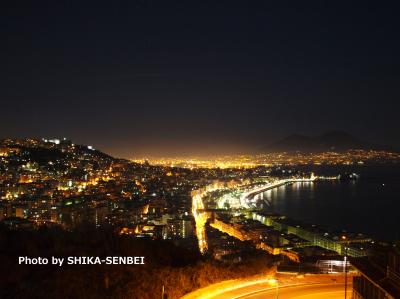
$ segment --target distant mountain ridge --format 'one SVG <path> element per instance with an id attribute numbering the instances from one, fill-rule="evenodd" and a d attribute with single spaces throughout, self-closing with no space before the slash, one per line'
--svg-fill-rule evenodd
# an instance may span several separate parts
<path id="1" fill-rule="evenodd" d="M 383 150 L 388 148 L 361 140 L 354 136 L 346 132 L 336 130 L 338 131 L 330 131 L 314 137 L 296 134 L 291 135 L 275 143 L 269 145 L 263 148 L 264 151 L 282 151 L 291 152 L 295 151 L 312 152 L 333 151 L 337 151 L 339 152 L 354 149 L 371 150 L 369 149 Z"/>

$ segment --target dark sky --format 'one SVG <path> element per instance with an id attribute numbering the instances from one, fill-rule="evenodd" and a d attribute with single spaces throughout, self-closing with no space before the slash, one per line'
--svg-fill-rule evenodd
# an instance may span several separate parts
<path id="1" fill-rule="evenodd" d="M 226 153 L 252 150 L 293 133 L 315 135 L 331 129 L 341 129 L 373 142 L 399 146 L 400 46 L 399 7 L 386 2 L 318 1 L 145 1 L 61 1 L 3 1 L 0 5 L 0 99 L 1 103 L 0 137 L 68 137 L 79 143 L 89 144 L 118 156 L 130 157 L 147 154 L 160 155 Z"/>

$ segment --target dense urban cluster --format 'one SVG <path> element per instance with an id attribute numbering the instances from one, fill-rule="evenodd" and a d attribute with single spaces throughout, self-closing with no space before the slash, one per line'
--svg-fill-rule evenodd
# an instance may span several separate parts
<path id="1" fill-rule="evenodd" d="M 116 237 L 113 246 L 117 252 L 126 241 L 133 249 L 137 241 L 144 240 L 146 248 L 151 248 L 151 243 L 170 249 L 174 246 L 187 249 L 192 262 L 186 263 L 184 272 L 168 264 L 149 268 L 141 274 L 148 278 L 157 276 L 161 285 L 168 281 L 172 284 L 167 289 L 172 298 L 176 298 L 199 287 L 225 279 L 240 277 L 230 266 L 234 265 L 242 267 L 251 275 L 270 268 L 273 263 L 283 271 L 285 267 L 291 271 L 321 273 L 340 272 L 344 264 L 342 256 L 357 258 L 354 263 L 360 272 L 355 281 L 360 293 L 370 292 L 365 286 L 368 269 L 361 268 L 369 262 L 364 260 L 381 252 L 393 259 L 390 276 L 399 279 L 398 253 L 391 244 L 381 244 L 362 234 L 343 232 L 332 232 L 313 225 L 308 225 L 275 213 L 261 193 L 289 184 L 312 183 L 316 180 L 354 180 L 360 177 L 355 173 L 328 175 L 316 175 L 304 166 L 322 166 L 355 165 L 360 168 L 367 164 L 396 163 L 400 161 L 400 154 L 378 151 L 350 151 L 341 153 L 327 152 L 316 154 L 290 153 L 222 157 L 211 160 L 192 159 L 130 160 L 114 158 L 90 146 L 78 145 L 67 139 L 6 139 L 0 141 L 0 237 L 8 242 L 13 238 L 12 233 L 30 232 L 34 234 L 25 237 L 28 242 L 38 245 L 28 238 L 51 238 L 46 242 L 58 247 L 62 238 L 82 238 L 82 228 L 108 235 L 105 244 Z M 93 278 L 103 284 L 102 289 L 109 290 L 109 272 L 105 269 L 102 277 Z M 157 258 L 165 258 L 171 262 L 171 257 L 146 249 Z M 110 291 L 115 298 L 123 298 L 121 289 Z M 202 277 L 200 271 L 211 271 L 215 277 Z M 259 266 L 249 265 L 255 256 L 262 262 Z M 119 288 L 124 285 L 122 276 L 115 281 Z M 7 256 L 15 254 L 13 250 L 0 257 L 9 262 Z M 145 284 L 140 287 L 130 287 L 138 295 Z M 137 298 L 153 298 L 158 297 L 144 293 Z M 25 294 L 26 290 L 11 286 L 12 290 Z M 193 278 L 186 282 L 184 273 L 192 273 Z M 70 252 L 82 250 L 80 244 Z M 184 281 L 187 286 L 183 288 L 176 287 Z M 116 271 L 115 277 L 119 277 L 122 272 Z M 132 271 L 132 279 L 138 279 Z M 18 248 L 15 243 L 9 248 Z"/>
<path id="2" fill-rule="evenodd" d="M 393 152 L 373 150 L 347 150 L 349 151 L 339 152 L 332 151 L 311 153 L 307 152 L 281 152 L 264 154 L 244 155 L 211 156 L 206 158 L 202 157 L 176 157 L 146 158 L 132 159 L 138 163 L 143 163 L 147 161 L 154 165 L 175 166 L 189 168 L 251 168 L 259 166 L 265 166 L 270 167 L 274 166 L 307 165 L 358 165 L 382 163 L 400 163 L 400 154 Z"/>
<path id="3" fill-rule="evenodd" d="M 24 228 L 31 229 L 41 226 L 60 226 L 65 229 L 70 230 L 82 224 L 90 224 L 98 227 L 109 225 L 115 228 L 119 233 L 143 237 L 170 239 L 194 238 L 194 222 L 191 213 L 192 204 L 191 191 L 203 186 L 216 179 L 229 180 L 236 178 L 254 177 L 267 174 L 269 170 L 263 167 L 249 170 L 239 169 L 189 169 L 165 166 L 153 166 L 148 163 L 141 164 L 122 159 L 116 159 L 89 146 L 77 145 L 66 139 L 30 139 L 18 140 L 7 139 L 0 142 L 0 220 L 12 229 Z"/>
<path id="4" fill-rule="evenodd" d="M 169 238 L 181 234 L 190 234 L 191 221 L 189 213 L 192 201 L 188 195 L 194 184 L 199 183 L 195 173 L 183 170 L 176 171 L 169 168 L 155 167 L 145 164 L 140 165 L 126 160 L 115 159 L 89 146 L 77 145 L 68 140 L 38 140 L 28 139 L 26 140 L 2 140 L 0 147 L 0 172 L 1 220 L 12 228 L 25 227 L 33 227 L 41 225 L 59 225 L 66 229 L 71 229 L 83 223 L 93 224 L 98 227 L 108 225 L 120 228 L 122 232 Z"/>

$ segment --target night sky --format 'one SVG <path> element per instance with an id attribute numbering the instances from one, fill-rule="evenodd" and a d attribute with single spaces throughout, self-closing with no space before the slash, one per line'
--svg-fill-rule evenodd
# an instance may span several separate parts
<path id="1" fill-rule="evenodd" d="M 0 5 L 0 98 L 1 102 L 0 137 L 68 137 L 78 143 L 89 144 L 117 156 L 130 157 L 145 155 L 206 154 L 250 151 L 293 133 L 316 135 L 332 129 L 344 130 L 366 140 L 400 146 L 399 102 L 400 98 L 400 8 L 387 2 L 317 1 L 145 1 L 3 1 Z"/>

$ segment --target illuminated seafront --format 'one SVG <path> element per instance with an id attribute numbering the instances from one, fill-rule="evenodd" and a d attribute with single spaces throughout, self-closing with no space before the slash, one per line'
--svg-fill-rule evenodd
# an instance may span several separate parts
<path id="1" fill-rule="evenodd" d="M 196 237 L 197 235 L 199 249 L 201 253 L 205 253 L 208 248 L 206 236 L 205 225 L 209 218 L 209 214 L 203 201 L 203 197 L 212 192 L 219 190 L 232 190 L 232 193 L 236 193 L 236 196 L 227 195 L 217 199 L 217 204 L 219 208 L 223 208 L 227 204 L 234 209 L 249 209 L 253 208 L 254 200 L 255 195 L 273 189 L 292 183 L 298 183 L 313 182 L 316 180 L 336 180 L 338 177 L 317 177 L 312 174 L 310 178 L 290 178 L 270 181 L 266 181 L 265 183 L 255 187 L 247 187 L 248 182 L 246 181 L 228 183 L 217 181 L 202 188 L 193 190 L 191 194 L 192 198 L 192 213 L 194 217 L 196 226 Z"/>

